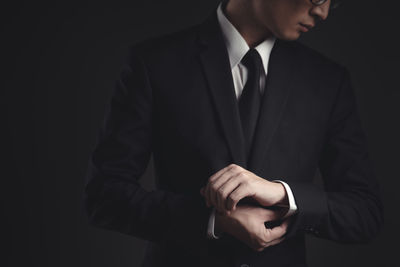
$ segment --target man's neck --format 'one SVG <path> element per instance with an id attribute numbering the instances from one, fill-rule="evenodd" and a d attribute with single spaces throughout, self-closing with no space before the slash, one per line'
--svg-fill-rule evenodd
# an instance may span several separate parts
<path id="1" fill-rule="evenodd" d="M 236 1 L 229 1 L 224 8 L 222 5 L 222 10 L 227 18 L 238 31 L 242 36 L 246 42 L 250 47 L 255 47 L 266 39 L 272 37 L 272 33 L 265 27 L 263 27 L 257 23 L 254 19 L 254 15 L 250 12 L 250 8 L 248 6 L 248 1 L 242 1 L 239 3 Z"/>

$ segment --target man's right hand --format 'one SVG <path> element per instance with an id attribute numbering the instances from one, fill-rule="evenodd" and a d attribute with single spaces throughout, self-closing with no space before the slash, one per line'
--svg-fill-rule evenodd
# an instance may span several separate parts
<path id="1" fill-rule="evenodd" d="M 264 223 L 277 220 L 282 217 L 282 212 L 276 210 L 272 210 L 256 206 L 248 205 L 238 205 L 235 210 L 224 214 L 217 211 L 215 219 L 215 228 L 216 232 L 225 232 L 233 236 L 243 242 L 255 251 L 261 251 L 268 247 L 279 243 L 284 240 L 284 234 L 286 233 L 290 217 L 282 222 L 282 224 L 272 228 L 272 229 L 266 227 Z"/>

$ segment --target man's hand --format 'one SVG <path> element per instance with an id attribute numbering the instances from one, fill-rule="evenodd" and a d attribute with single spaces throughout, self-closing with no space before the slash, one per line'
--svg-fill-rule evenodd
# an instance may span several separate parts
<path id="1" fill-rule="evenodd" d="M 282 217 L 281 211 L 271 210 L 265 208 L 248 205 L 238 205 L 236 209 L 228 214 L 224 214 L 217 212 L 216 213 L 215 229 L 219 232 L 225 232 L 233 236 L 241 241 L 254 250 L 259 252 L 270 246 L 275 245 L 284 240 L 284 234 L 286 233 L 289 222 L 289 219 L 284 220 L 281 225 L 271 228 L 266 228 L 264 223 L 266 222 L 275 221 Z"/>
<path id="2" fill-rule="evenodd" d="M 287 197 L 285 188 L 281 183 L 269 181 L 260 177 L 236 164 L 231 164 L 220 170 L 210 177 L 206 186 L 201 188 L 200 192 L 205 198 L 207 206 L 214 206 L 220 213 L 228 213 L 231 211 L 235 210 L 237 203 L 245 197 L 251 197 L 262 206 L 287 205 Z"/>

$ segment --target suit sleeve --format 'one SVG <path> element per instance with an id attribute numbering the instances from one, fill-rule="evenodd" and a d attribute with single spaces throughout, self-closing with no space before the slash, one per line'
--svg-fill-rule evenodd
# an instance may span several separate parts
<path id="1" fill-rule="evenodd" d="M 325 144 L 319 162 L 319 167 L 324 183 L 323 189 L 308 183 L 293 182 L 289 183 L 294 195 L 298 210 L 288 230 L 288 238 L 300 232 L 305 232 L 323 238 L 343 243 L 361 243 L 369 241 L 377 234 L 383 223 L 383 209 L 380 196 L 378 183 L 367 150 L 367 142 L 357 110 L 356 100 L 348 71 L 343 67 L 341 85 L 337 92 L 335 103 L 331 112 Z"/>
<path id="2" fill-rule="evenodd" d="M 149 79 L 147 68 L 138 55 L 132 50 L 128 61 L 125 65 L 114 89 L 111 99 L 106 107 L 105 118 L 98 135 L 95 147 L 90 158 L 84 194 L 84 201 L 90 224 L 94 226 L 118 232 L 154 242 L 173 242 L 182 245 L 187 249 L 201 253 L 207 243 L 207 226 L 210 209 L 205 204 L 200 193 L 196 196 L 187 194 L 180 194 L 158 189 L 149 192 L 140 186 L 139 181 L 147 166 L 152 152 L 153 141 L 153 94 Z"/>

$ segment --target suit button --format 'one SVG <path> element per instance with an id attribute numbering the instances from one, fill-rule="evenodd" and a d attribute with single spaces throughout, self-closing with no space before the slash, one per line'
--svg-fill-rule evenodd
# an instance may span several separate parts
<path id="1" fill-rule="evenodd" d="M 247 264 L 241 264 L 240 267 L 251 267 Z"/>

